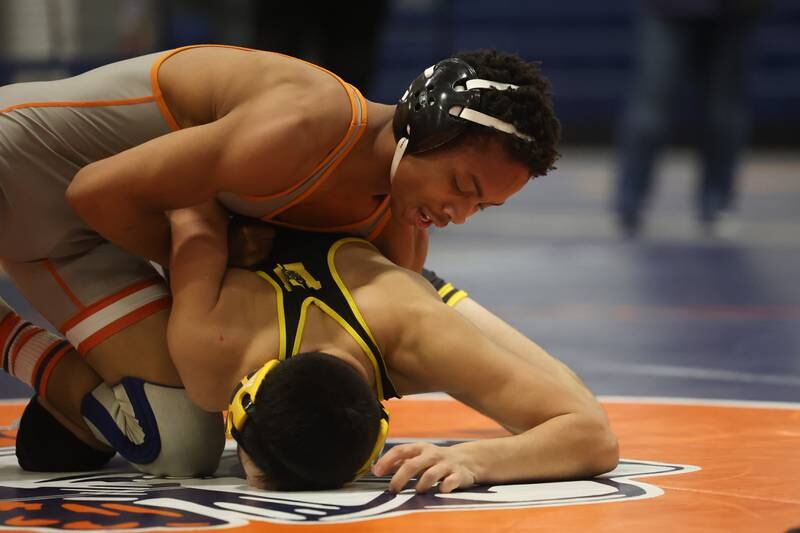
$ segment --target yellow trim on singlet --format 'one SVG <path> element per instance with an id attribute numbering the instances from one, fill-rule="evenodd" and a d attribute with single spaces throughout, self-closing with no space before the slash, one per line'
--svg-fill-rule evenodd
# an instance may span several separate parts
<path id="1" fill-rule="evenodd" d="M 283 361 L 286 357 L 286 323 L 283 302 L 283 291 L 276 281 L 263 271 L 256 271 L 257 275 L 268 282 L 274 288 L 276 295 L 276 302 L 278 314 L 279 344 L 279 350 L 278 359 Z"/>
<path id="2" fill-rule="evenodd" d="M 447 305 L 454 308 L 456 304 L 470 295 L 464 290 L 459 290 L 447 301 Z"/>
<path id="3" fill-rule="evenodd" d="M 356 303 L 349 290 L 344 283 L 335 266 L 335 255 L 338 249 L 342 246 L 349 243 L 360 243 L 368 246 L 377 252 L 377 248 L 371 243 L 361 238 L 348 237 L 339 240 L 334 243 L 329 250 L 327 260 L 330 271 L 337 285 L 350 306 L 353 313 L 359 323 L 375 346 L 380 349 L 379 345 L 363 317 Z M 385 376 L 396 392 L 397 389 L 392 382 L 388 372 Z M 378 373 L 376 376 L 376 383 L 381 381 L 382 374 Z M 372 363 L 377 367 L 377 360 Z"/>
<path id="4" fill-rule="evenodd" d="M 448 282 L 440 288 L 437 291 L 440 297 L 442 298 L 448 293 L 454 289 L 454 286 L 450 283 Z"/>
<path id="5" fill-rule="evenodd" d="M 312 304 L 316 305 L 323 312 L 338 323 L 356 342 L 370 361 L 374 372 L 376 387 L 376 391 L 380 399 L 384 398 L 383 392 L 382 375 L 376 356 L 367 344 L 362 338 L 345 319 L 323 301 L 313 296 L 308 296 L 301 305 L 301 310 L 294 344 L 291 354 L 293 356 L 297 354 L 301 346 L 307 315 L 307 309 Z M 349 293 L 344 296 L 348 297 Z"/>

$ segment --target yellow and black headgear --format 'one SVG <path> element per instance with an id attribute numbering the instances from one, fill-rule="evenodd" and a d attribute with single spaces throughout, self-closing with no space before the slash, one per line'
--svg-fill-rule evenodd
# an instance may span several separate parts
<path id="1" fill-rule="evenodd" d="M 242 446 L 241 433 L 249 418 L 255 410 L 255 398 L 267 375 L 281 362 L 277 358 L 268 362 L 258 370 L 244 377 L 234 391 L 228 410 L 226 428 L 228 435 L 232 437 Z M 377 459 L 383 449 L 388 434 L 389 424 L 389 415 L 385 408 L 379 403 L 381 410 L 381 419 L 376 441 L 368 458 L 361 468 L 353 476 L 353 481 L 359 478 L 368 472 L 371 466 Z M 245 449 L 249 454 L 251 450 Z"/>

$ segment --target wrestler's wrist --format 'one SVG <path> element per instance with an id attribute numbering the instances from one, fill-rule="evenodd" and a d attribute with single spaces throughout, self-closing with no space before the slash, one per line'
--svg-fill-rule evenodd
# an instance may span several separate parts
<path id="1" fill-rule="evenodd" d="M 484 441 L 474 441 L 470 442 L 457 444 L 452 447 L 453 451 L 457 453 L 457 460 L 460 466 L 472 476 L 472 484 L 478 484 L 485 483 L 491 480 L 491 457 L 486 452 L 483 445 Z"/>

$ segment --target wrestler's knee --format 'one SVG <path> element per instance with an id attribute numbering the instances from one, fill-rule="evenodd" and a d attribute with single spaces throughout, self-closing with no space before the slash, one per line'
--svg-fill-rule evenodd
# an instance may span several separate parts
<path id="1" fill-rule="evenodd" d="M 224 426 L 221 413 L 211 413 L 202 410 L 190 401 L 183 388 L 153 384 L 138 378 L 125 377 L 115 387 L 103 383 L 85 396 L 81 409 L 83 417 L 97 438 L 107 443 L 140 470 L 149 474 L 175 476 L 196 476 L 212 474 L 217 468 L 224 444 Z"/>

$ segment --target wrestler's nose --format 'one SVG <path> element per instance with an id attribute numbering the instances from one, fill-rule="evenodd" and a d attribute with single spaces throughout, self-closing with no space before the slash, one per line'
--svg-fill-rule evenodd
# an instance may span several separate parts
<path id="1" fill-rule="evenodd" d="M 443 207 L 443 211 L 454 224 L 462 224 L 466 222 L 467 216 L 467 210 L 463 208 L 459 208 L 451 204 L 447 204 Z"/>

